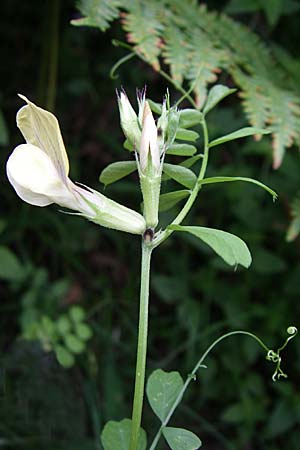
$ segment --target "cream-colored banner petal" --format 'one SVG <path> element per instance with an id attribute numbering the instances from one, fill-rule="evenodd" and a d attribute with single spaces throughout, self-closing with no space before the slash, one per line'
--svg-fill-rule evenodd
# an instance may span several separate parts
<path id="1" fill-rule="evenodd" d="M 22 95 L 18 95 L 28 104 L 18 111 L 17 116 L 17 125 L 22 133 L 27 143 L 34 145 L 40 148 L 49 156 L 62 179 L 65 180 L 69 172 L 69 164 L 67 155 L 57 119 L 53 114 L 37 106 Z"/>

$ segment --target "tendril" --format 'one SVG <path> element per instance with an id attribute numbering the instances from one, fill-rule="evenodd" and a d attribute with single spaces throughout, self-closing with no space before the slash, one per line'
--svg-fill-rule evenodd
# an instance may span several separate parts
<path id="1" fill-rule="evenodd" d="M 297 335 L 298 331 L 296 327 L 292 326 L 288 327 L 287 332 L 290 336 L 287 337 L 283 345 L 277 349 L 277 351 L 270 349 L 267 352 L 266 359 L 271 362 L 277 365 L 276 366 L 276 367 L 272 377 L 272 380 L 275 382 L 281 378 L 281 377 L 285 378 L 289 377 L 285 374 L 281 368 L 281 365 L 282 359 L 280 355 L 281 351 L 284 350 L 290 340 L 294 338 Z"/>

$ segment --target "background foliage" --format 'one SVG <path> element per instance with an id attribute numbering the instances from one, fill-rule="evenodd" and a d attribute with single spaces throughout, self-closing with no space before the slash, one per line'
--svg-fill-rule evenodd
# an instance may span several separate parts
<path id="1" fill-rule="evenodd" d="M 41 209 L 22 204 L 6 181 L 4 168 L 9 153 L 22 139 L 15 126 L 15 113 L 21 104 L 15 93 L 21 92 L 44 107 L 52 109 L 59 118 L 72 164 L 72 178 L 100 189 L 99 174 L 108 163 L 131 156 L 123 149 L 114 89 L 123 85 L 133 100 L 136 88 L 147 84 L 149 96 L 159 102 L 169 86 L 174 102 L 180 95 L 158 72 L 163 69 L 185 87 L 198 80 L 199 63 L 203 65 L 201 82 L 193 84 L 198 101 L 203 101 L 205 82 L 219 81 L 239 88 L 244 103 L 242 109 L 237 96 L 232 96 L 210 115 L 209 124 L 212 139 L 239 128 L 250 120 L 256 125 L 268 124 L 272 129 L 277 167 L 284 154 L 283 149 L 299 141 L 299 1 L 247 0 L 224 2 L 209 1 L 195 13 L 196 2 L 183 9 L 184 2 L 82 1 L 80 15 L 73 1 L 49 1 L 37 8 L 33 2 L 21 3 L 14 0 L 1 4 L 1 71 L 0 122 L 1 168 L 0 273 L 1 285 L 0 448 L 53 449 L 100 449 L 99 434 L 106 420 L 129 417 L 135 358 L 138 281 L 140 251 L 138 239 L 96 227 L 79 219 L 58 213 L 56 206 Z M 264 192 L 250 185 L 205 186 L 190 219 L 193 223 L 225 229 L 240 236 L 248 243 L 253 255 L 251 269 L 232 272 L 192 237 L 175 236 L 155 253 L 153 270 L 148 374 L 157 366 L 167 370 L 179 370 L 183 376 L 189 372 L 202 351 L 222 332 L 243 328 L 259 334 L 271 347 L 280 344 L 288 325 L 297 326 L 300 270 L 298 241 L 300 161 L 298 152 L 293 148 L 287 152 L 279 169 L 272 170 L 272 140 L 266 137 L 257 144 L 250 139 L 231 143 L 213 152 L 208 176 L 239 175 L 257 178 L 277 191 L 280 199 L 274 205 Z M 171 425 L 183 424 L 196 432 L 209 449 L 298 450 L 300 414 L 299 381 L 299 346 L 295 340 L 284 354 L 284 367 L 289 375 L 288 381 L 271 382 L 272 367 L 254 343 L 243 337 L 222 344 L 192 386 Z M 53 325 L 69 317 L 74 306 L 85 312 L 84 323 L 90 331 L 87 344 L 71 352 L 75 361 L 71 369 L 63 369 L 53 352 Z M 139 208 L 140 197 L 136 175 L 106 188 L 106 194 L 134 208 Z M 118 22 L 120 9 L 124 28 L 137 53 L 150 64 L 137 58 L 120 67 L 116 81 L 109 78 L 110 69 L 127 51 L 110 43 L 113 37 L 125 42 L 126 38 Z M 144 420 L 147 430 L 156 430 L 158 423 L 146 405 Z M 107 30 L 105 34 L 96 29 L 80 29 L 70 25 L 72 19 Z M 59 334 L 55 325 L 55 333 L 64 349 L 71 351 L 64 333 Z M 165 213 L 162 222 L 176 213 L 172 210 Z"/>

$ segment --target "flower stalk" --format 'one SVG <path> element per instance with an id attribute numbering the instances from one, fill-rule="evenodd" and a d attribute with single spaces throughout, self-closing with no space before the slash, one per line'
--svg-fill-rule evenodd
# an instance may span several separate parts
<path id="1" fill-rule="evenodd" d="M 137 354 L 135 380 L 135 385 L 132 416 L 132 424 L 130 446 L 130 450 L 136 450 L 138 442 L 140 430 L 145 386 L 145 373 L 147 349 L 148 325 L 149 295 L 150 271 L 152 249 L 153 249 L 152 245 L 143 237 L 142 246 L 141 275 L 140 296 L 140 305 L 139 318 L 138 337 Z"/>

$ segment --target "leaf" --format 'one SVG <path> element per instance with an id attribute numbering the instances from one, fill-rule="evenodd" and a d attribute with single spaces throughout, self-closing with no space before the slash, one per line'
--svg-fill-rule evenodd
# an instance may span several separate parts
<path id="1" fill-rule="evenodd" d="M 180 114 L 179 125 L 182 128 L 189 128 L 193 126 L 198 125 L 202 122 L 203 118 L 203 114 L 199 111 L 195 109 L 183 109 L 185 110 L 180 110 Z"/>
<path id="2" fill-rule="evenodd" d="M 66 349 L 62 346 L 60 345 L 56 345 L 55 347 L 55 351 L 56 357 L 58 361 L 63 367 L 68 368 L 72 367 L 74 365 L 75 361 L 74 356 Z"/>
<path id="3" fill-rule="evenodd" d="M 286 240 L 289 242 L 293 241 L 299 235 L 300 231 L 300 200 L 299 193 L 294 199 L 291 204 L 291 207 L 290 205 L 292 219 L 289 226 L 287 231 Z"/>
<path id="4" fill-rule="evenodd" d="M 197 152 L 197 148 L 192 145 L 188 144 L 173 144 L 169 146 L 168 145 L 166 152 L 166 154 L 172 155 L 185 156 L 192 156 Z"/>
<path id="5" fill-rule="evenodd" d="M 163 168 L 163 172 L 171 178 L 173 179 L 184 186 L 191 189 L 195 184 L 197 180 L 197 178 L 195 174 L 189 169 L 183 166 L 164 163 Z"/>
<path id="6" fill-rule="evenodd" d="M 160 195 L 159 204 L 159 211 L 163 212 L 169 210 L 179 202 L 190 195 L 190 191 L 188 190 L 178 190 L 180 191 L 175 191 Z"/>
<path id="7" fill-rule="evenodd" d="M 155 102 L 152 100 L 147 98 L 147 102 L 148 102 L 150 107 L 152 111 L 153 112 L 159 115 L 163 114 L 162 113 L 162 104 Z"/>
<path id="8" fill-rule="evenodd" d="M 81 0 L 78 7 L 84 17 L 77 19 L 71 21 L 71 24 L 77 26 L 85 26 L 98 27 L 101 31 L 105 31 L 110 25 L 110 22 L 119 16 L 119 7 L 121 6 L 122 2 L 118 0 Z"/>
<path id="9" fill-rule="evenodd" d="M 179 128 L 177 131 L 176 136 L 176 140 L 183 140 L 187 141 L 194 142 L 199 138 L 199 134 L 196 132 L 192 130 L 188 130 L 183 128 Z"/>
<path id="10" fill-rule="evenodd" d="M 103 184 L 108 185 L 113 183 L 123 178 L 137 170 L 137 166 L 135 161 L 119 161 L 111 164 L 106 167 L 101 173 L 99 179 Z"/>
<path id="11" fill-rule="evenodd" d="M 128 450 L 130 446 L 131 427 L 132 421 L 129 419 L 124 419 L 120 422 L 114 421 L 110 421 L 106 423 L 102 432 L 101 436 L 101 440 L 104 450 Z M 147 440 L 145 431 L 141 427 L 137 446 L 137 450 L 146 450 Z"/>
<path id="12" fill-rule="evenodd" d="M 167 228 L 176 231 L 181 231 L 188 232 L 200 239 L 208 245 L 227 263 L 232 266 L 236 266 L 239 264 L 247 268 L 250 266 L 252 258 L 248 248 L 244 241 L 242 241 L 239 237 L 224 231 L 216 229 L 203 227 L 191 226 L 171 225 Z"/>
<path id="13" fill-rule="evenodd" d="M 79 306 L 72 306 L 69 311 L 69 314 L 73 321 L 77 323 L 83 321 L 85 318 L 85 312 L 83 308 Z"/>
<path id="14" fill-rule="evenodd" d="M 226 135 L 225 135 L 210 142 L 209 145 L 210 148 L 224 143 L 230 141 L 241 138 L 249 136 L 264 134 L 270 134 L 270 131 L 268 130 L 252 127 L 246 127 L 241 129 Z"/>
<path id="15" fill-rule="evenodd" d="M 242 181 L 247 182 L 258 185 L 258 186 L 262 188 L 268 192 L 272 195 L 274 201 L 278 198 L 277 193 L 267 186 L 257 180 L 251 178 L 243 177 L 225 177 L 221 176 L 223 177 L 212 177 L 201 180 L 199 180 L 199 185 L 212 184 L 216 183 L 229 182 Z"/>
<path id="16" fill-rule="evenodd" d="M 0 249 L 0 278 L 9 281 L 17 281 L 21 279 L 23 275 L 24 271 L 22 266 L 20 262 L 14 253 L 7 247 L 1 246 Z"/>
<path id="17" fill-rule="evenodd" d="M 70 333 L 71 334 L 68 334 L 64 335 L 64 341 L 66 345 L 66 346 L 70 352 L 77 354 L 81 353 L 84 350 L 85 346 L 83 342 L 76 336 L 75 335 Z"/>
<path id="18" fill-rule="evenodd" d="M 148 379 L 147 385 L 146 387 L 147 397 L 151 407 L 154 412 L 159 418 L 163 422 L 166 418 L 177 398 L 180 393 L 183 386 L 183 382 L 182 378 L 179 373 L 174 371 L 170 372 L 166 372 L 160 369 L 157 369 L 152 373 Z"/>
<path id="19" fill-rule="evenodd" d="M 60 316 L 56 322 L 56 327 L 58 331 L 61 335 L 64 335 L 70 332 L 71 328 L 71 323 L 68 316 L 67 316 L 63 314 L 63 315 Z"/>
<path id="20" fill-rule="evenodd" d="M 203 158 L 203 154 L 199 154 L 197 155 L 187 159 L 179 164 L 182 166 L 188 168 L 192 167 L 193 165 L 201 159 Z"/>
<path id="21" fill-rule="evenodd" d="M 268 0 L 267 2 L 263 1 L 262 0 L 261 5 L 266 15 L 268 22 L 271 26 L 275 26 L 280 18 L 283 8 L 283 0 Z"/>
<path id="22" fill-rule="evenodd" d="M 237 89 L 230 89 L 226 86 L 220 85 L 214 85 L 209 92 L 206 103 L 203 112 L 204 116 L 205 115 L 212 109 L 223 99 L 227 96 L 237 91 L 235 90 Z"/>
<path id="23" fill-rule="evenodd" d="M 201 441 L 195 434 L 188 430 L 180 428 L 169 427 L 165 427 L 163 430 L 163 434 L 168 444 L 172 450 L 195 450 L 199 449 L 202 445 Z"/>
<path id="24" fill-rule="evenodd" d="M 76 325 L 75 330 L 77 335 L 81 340 L 85 341 L 89 340 L 92 336 L 93 335 L 91 327 L 86 324 L 82 323 Z"/>

